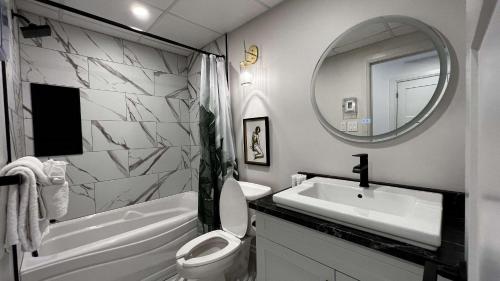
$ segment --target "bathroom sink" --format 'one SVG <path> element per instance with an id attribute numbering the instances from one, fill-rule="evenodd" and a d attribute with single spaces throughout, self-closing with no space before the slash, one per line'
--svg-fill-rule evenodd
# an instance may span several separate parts
<path id="1" fill-rule="evenodd" d="M 253 183 L 247 182 L 239 181 L 239 183 L 247 201 L 250 201 L 255 200 L 268 195 L 271 194 L 272 191 L 270 187 Z"/>
<path id="2" fill-rule="evenodd" d="M 432 250 L 436 250 L 441 244 L 442 194 L 381 185 L 370 184 L 370 188 L 361 188 L 357 182 L 317 177 L 306 181 L 301 184 L 273 195 L 273 201 L 283 207 L 346 225 L 369 232 Z"/>

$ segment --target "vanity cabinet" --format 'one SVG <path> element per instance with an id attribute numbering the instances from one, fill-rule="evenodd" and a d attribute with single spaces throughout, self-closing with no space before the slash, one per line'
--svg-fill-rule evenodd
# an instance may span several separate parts
<path id="1" fill-rule="evenodd" d="M 350 242 L 263 213 L 257 211 L 257 267 L 258 281 L 403 281 L 423 281 L 423 266 Z M 439 281 L 450 280 L 439 277 Z"/>
<path id="2" fill-rule="evenodd" d="M 306 280 L 311 281 L 335 281 L 335 271 L 331 268 L 297 253 L 280 245 L 261 237 L 257 237 L 258 251 L 258 280 L 289 281 L 302 281 Z"/>

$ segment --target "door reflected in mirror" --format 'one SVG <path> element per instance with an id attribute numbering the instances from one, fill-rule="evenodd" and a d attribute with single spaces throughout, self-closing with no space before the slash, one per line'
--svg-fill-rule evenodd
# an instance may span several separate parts
<path id="1" fill-rule="evenodd" d="M 371 142 L 391 139 L 408 131 L 422 122 L 432 111 L 440 100 L 446 87 L 449 73 L 449 52 L 439 32 L 421 22 L 405 17 L 389 16 L 373 19 L 355 26 L 334 41 L 323 55 L 315 71 L 312 88 L 312 102 L 318 117 L 324 127 L 336 135 L 354 141 Z"/>

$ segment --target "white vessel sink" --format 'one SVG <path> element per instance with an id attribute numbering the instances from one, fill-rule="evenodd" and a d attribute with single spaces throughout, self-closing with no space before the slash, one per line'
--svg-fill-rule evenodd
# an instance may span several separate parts
<path id="1" fill-rule="evenodd" d="M 273 195 L 273 201 L 283 207 L 291 209 L 367 231 L 435 251 L 441 244 L 442 194 L 371 184 L 369 188 L 361 188 L 357 182 L 317 177 L 306 181 L 299 185 Z"/>

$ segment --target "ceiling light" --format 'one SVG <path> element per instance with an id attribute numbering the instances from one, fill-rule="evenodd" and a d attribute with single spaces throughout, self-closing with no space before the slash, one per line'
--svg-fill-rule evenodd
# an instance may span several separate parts
<path id="1" fill-rule="evenodd" d="M 150 15 L 150 13 L 148 9 L 143 5 L 141 4 L 135 3 L 131 6 L 131 10 L 134 15 L 139 19 L 141 20 L 145 20 L 149 19 Z"/>

